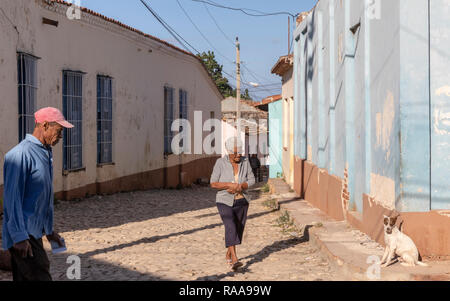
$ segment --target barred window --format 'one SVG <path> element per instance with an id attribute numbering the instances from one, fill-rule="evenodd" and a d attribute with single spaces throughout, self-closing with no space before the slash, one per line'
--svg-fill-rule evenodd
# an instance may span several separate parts
<path id="1" fill-rule="evenodd" d="M 18 83 L 18 103 L 19 121 L 18 119 L 19 127 L 19 142 L 23 140 L 27 134 L 32 133 L 35 125 L 34 118 L 34 113 L 36 110 L 37 75 L 36 58 L 30 55 L 23 53 L 17 53 Z"/>
<path id="2" fill-rule="evenodd" d="M 83 168 L 82 153 L 82 81 L 83 73 L 72 71 L 63 71 L 63 113 L 67 121 L 68 121 L 74 125 L 74 127 L 69 129 L 65 128 L 63 135 L 63 169 L 68 171 Z"/>
<path id="3" fill-rule="evenodd" d="M 215 113 L 214 111 L 210 111 L 210 119 L 214 119 L 215 117 Z M 213 139 L 211 143 L 211 146 L 214 147 L 215 147 L 215 139 Z M 215 130 L 215 128 L 213 125 L 211 128 L 211 129 L 212 134 Z"/>
<path id="4" fill-rule="evenodd" d="M 112 163 L 112 93 L 112 77 L 102 76 L 98 75 L 97 78 L 97 163 L 100 164 L 108 163 Z"/>
<path id="5" fill-rule="evenodd" d="M 180 119 L 188 119 L 188 110 L 187 95 L 187 91 L 180 89 L 179 92 L 179 113 Z"/>
<path id="6" fill-rule="evenodd" d="M 171 143 L 174 135 L 171 130 L 171 126 L 173 122 L 174 118 L 174 103 L 173 101 L 174 89 L 170 87 L 165 86 L 164 89 L 164 154 L 167 155 L 172 153 Z"/>
<path id="7" fill-rule="evenodd" d="M 179 92 L 179 118 L 188 120 L 188 110 L 187 95 L 187 91 L 180 89 Z M 180 147 L 183 147 L 184 143 L 184 139 L 187 137 L 184 137 L 183 141 L 182 139 L 180 142 Z M 180 125 L 179 131 L 181 132 L 183 129 L 182 125 L 181 127 Z"/>

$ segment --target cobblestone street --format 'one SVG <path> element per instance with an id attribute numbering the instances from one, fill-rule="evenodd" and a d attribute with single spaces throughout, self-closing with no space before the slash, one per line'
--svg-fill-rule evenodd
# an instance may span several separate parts
<path id="1" fill-rule="evenodd" d="M 75 254 L 81 258 L 81 280 L 343 280 L 340 276 L 305 238 L 284 233 L 277 223 L 280 213 L 264 206 L 265 194 L 251 202 L 243 244 L 237 247 L 238 256 L 245 265 L 239 272 L 231 272 L 225 262 L 224 228 L 215 204 L 215 191 L 206 187 L 196 186 L 182 190 L 157 190 L 92 197 L 78 201 L 57 203 L 55 207 L 55 228 L 65 239 L 68 248 L 67 252 L 55 255 L 48 252 L 51 263 L 51 272 L 54 280 L 67 280 L 66 272 L 70 264 L 66 262 L 68 255 Z M 2 272 L 2 280 L 12 279 L 10 273 Z M 49 245 L 44 238 L 45 249 L 50 250 Z"/>

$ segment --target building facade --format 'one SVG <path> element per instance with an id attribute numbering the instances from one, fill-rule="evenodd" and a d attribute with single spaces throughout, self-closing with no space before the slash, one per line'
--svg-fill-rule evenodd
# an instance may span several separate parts
<path id="1" fill-rule="evenodd" d="M 450 67 L 449 42 L 450 29 L 446 20 L 450 4 L 450 0 L 376 0 L 320 0 L 312 11 L 300 15 L 294 35 L 294 110 L 295 114 L 294 147 L 294 188 L 304 198 L 338 220 L 346 220 L 383 244 L 382 216 L 400 212 L 403 223 L 403 231 L 413 239 L 422 255 L 450 255 L 450 185 L 445 181 L 450 171 L 450 133 L 447 122 L 450 78 L 447 71 Z"/>
<path id="2" fill-rule="evenodd" d="M 282 89 L 281 100 L 282 98 L 282 164 L 283 176 L 285 180 L 292 188 L 294 184 L 294 91 L 293 68 L 293 55 L 291 54 L 279 58 L 279 59 L 272 69 L 271 72 L 281 77 Z"/>
<path id="3" fill-rule="evenodd" d="M 240 100 L 240 111 L 241 127 L 240 136 L 244 146 L 243 153 L 247 156 L 256 153 L 263 166 L 268 154 L 267 149 L 267 123 L 268 113 L 262 110 L 257 107 L 253 106 L 253 101 L 247 100 Z M 222 154 L 226 154 L 225 146 L 225 142 L 228 138 L 236 136 L 236 105 L 237 99 L 233 97 L 227 97 L 222 102 Z"/>
<path id="4" fill-rule="evenodd" d="M 268 178 L 279 178 L 283 177 L 283 148 L 282 144 L 283 126 L 282 119 L 283 121 L 283 104 L 280 100 L 282 99 L 282 95 L 272 95 L 258 102 L 254 102 L 252 105 L 257 108 L 268 113 L 267 115 L 268 121 L 267 120 L 268 128 L 268 160 L 264 163 L 269 167 Z"/>
<path id="5" fill-rule="evenodd" d="M 162 187 L 173 187 L 188 185 L 200 178 L 209 178 L 213 165 L 220 154 L 206 155 L 202 150 L 194 152 L 194 131 L 191 136 L 192 151 L 177 155 L 172 148 L 171 140 L 181 128 L 177 127 L 172 130 L 172 122 L 182 117 L 194 125 L 194 113 L 197 123 L 201 124 L 212 116 L 220 116 L 222 96 L 203 64 L 197 57 L 166 42 L 87 9 L 81 8 L 79 17 L 69 18 L 70 4 L 57 0 L 5 0 L 1 2 L 0 25 L 0 93 L 3 99 L 0 104 L 2 130 L 0 134 L 0 162 L 2 166 L 5 153 L 13 147 L 28 133 L 32 132 L 34 125 L 33 113 L 40 108 L 48 106 L 59 108 L 76 128 L 64 132 L 64 138 L 54 149 L 54 192 L 58 199 L 71 199 L 93 194 Z M 202 141 L 209 133 L 201 129 L 198 135 Z"/>

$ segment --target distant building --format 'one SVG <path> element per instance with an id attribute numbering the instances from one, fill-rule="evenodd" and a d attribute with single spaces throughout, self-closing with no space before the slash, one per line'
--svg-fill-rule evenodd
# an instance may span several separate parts
<path id="1" fill-rule="evenodd" d="M 240 105 L 241 128 L 240 135 L 242 140 L 245 144 L 244 150 L 246 155 L 253 154 L 257 154 L 260 160 L 262 165 L 266 164 L 268 152 L 267 151 L 267 123 L 268 113 L 254 106 L 254 102 L 249 100 L 241 100 Z M 226 154 L 224 143 L 228 137 L 236 136 L 236 107 L 237 99 L 233 97 L 227 97 L 222 102 L 222 139 L 223 143 L 222 150 L 222 154 Z"/>
<path id="2" fill-rule="evenodd" d="M 272 69 L 271 72 L 280 76 L 282 80 L 282 92 L 281 96 L 282 100 L 282 162 L 283 176 L 285 180 L 292 188 L 294 184 L 294 91 L 293 68 L 293 54 L 280 57 Z"/>
<path id="3" fill-rule="evenodd" d="M 269 178 L 279 178 L 283 177 L 283 148 L 282 144 L 283 130 L 283 125 L 282 121 L 283 113 L 283 103 L 281 102 L 282 96 L 280 95 L 274 95 L 265 98 L 259 102 L 252 104 L 256 107 L 268 112 L 268 128 L 269 132 L 268 139 L 269 152 L 269 156 L 267 164 L 269 167 Z"/>

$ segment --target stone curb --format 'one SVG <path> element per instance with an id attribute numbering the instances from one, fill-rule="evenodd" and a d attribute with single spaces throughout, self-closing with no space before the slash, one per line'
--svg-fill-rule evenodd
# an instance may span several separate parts
<path id="1" fill-rule="evenodd" d="M 319 234 L 322 229 L 314 227 L 314 225 L 309 225 L 310 227 L 308 232 L 309 236 L 309 241 L 320 250 L 321 254 L 325 256 L 334 267 L 340 269 L 346 277 L 347 276 L 350 280 L 369 281 L 373 281 L 366 276 L 367 268 L 352 264 L 346 261 L 329 250 L 326 243 L 321 239 Z M 381 279 L 376 279 L 383 281 L 412 281 L 410 280 L 419 281 L 446 281 L 450 280 L 450 275 L 446 274 L 420 274 L 404 272 L 382 271 Z M 294 214 L 290 214 L 293 210 L 284 204 L 279 204 L 279 201 L 286 199 L 281 195 L 277 195 L 275 198 L 279 209 L 288 212 L 296 226 L 300 229 L 304 229 L 307 225 L 296 219 Z M 272 192 L 276 193 L 276 188 L 273 183 L 269 183 Z M 311 207 L 316 208 L 311 205 Z"/>

